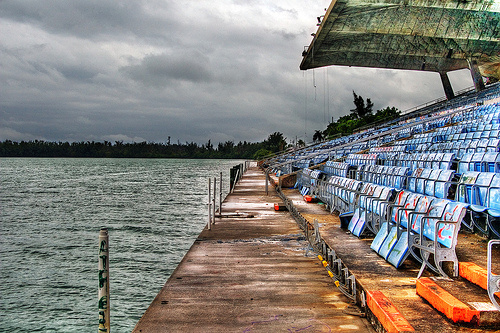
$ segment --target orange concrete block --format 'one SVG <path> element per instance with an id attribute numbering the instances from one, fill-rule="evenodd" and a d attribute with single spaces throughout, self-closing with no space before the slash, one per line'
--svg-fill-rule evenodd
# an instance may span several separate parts
<path id="1" fill-rule="evenodd" d="M 378 319 L 387 332 L 391 333 L 394 332 L 413 332 L 414 329 L 387 297 L 381 291 L 375 290 L 377 291 L 367 291 L 367 304 L 371 311 Z"/>
<path id="2" fill-rule="evenodd" d="M 417 280 L 416 289 L 417 294 L 427 300 L 432 306 L 454 322 L 477 323 L 479 320 L 480 312 L 472 309 L 439 286 L 429 278 L 424 277 Z"/>
<path id="3" fill-rule="evenodd" d="M 305 201 L 309 203 L 316 202 L 317 200 L 316 198 L 309 195 L 305 195 L 304 198 Z"/>
<path id="4" fill-rule="evenodd" d="M 475 284 L 479 285 L 483 289 L 487 290 L 487 270 L 481 267 L 474 263 L 470 262 L 459 262 L 459 272 L 460 276 Z"/>

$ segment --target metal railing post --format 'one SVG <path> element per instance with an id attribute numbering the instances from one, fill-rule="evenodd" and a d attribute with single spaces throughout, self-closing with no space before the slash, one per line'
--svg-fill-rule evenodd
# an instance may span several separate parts
<path id="1" fill-rule="evenodd" d="M 500 292 L 500 275 L 492 274 L 492 248 L 494 244 L 500 244 L 500 240 L 490 240 L 488 244 L 487 257 L 487 291 L 490 299 L 493 305 L 500 311 L 500 306 L 497 302 L 495 298 L 495 293 Z"/>
<path id="2" fill-rule="evenodd" d="M 208 178 L 208 204 L 207 202 L 208 208 L 208 221 L 207 226 L 208 230 L 211 230 L 211 194 L 211 180 L 212 179 Z"/>
<path id="3" fill-rule="evenodd" d="M 213 219 L 212 223 L 215 224 L 215 220 L 216 204 L 216 177 L 214 177 L 213 182 L 213 191 L 212 208 L 212 213 Z"/>
<path id="4" fill-rule="evenodd" d="M 234 189 L 238 180 L 239 175 L 240 171 L 240 168 L 238 168 L 236 172 L 236 174 L 232 188 L 231 193 L 235 192 L 234 191 Z"/>
<path id="5" fill-rule="evenodd" d="M 98 302 L 99 324 L 98 333 L 110 332 L 110 300 L 109 277 L 109 241 L 107 228 L 101 228 L 99 235 L 98 271 L 99 284 L 98 293 Z"/>
<path id="6" fill-rule="evenodd" d="M 268 189 L 269 177 L 269 173 L 268 169 L 266 169 L 265 176 L 265 187 L 266 197 L 268 194 Z"/>
<path id="7" fill-rule="evenodd" d="M 223 175 L 221 171 L 220 174 L 220 182 L 219 199 L 219 214 L 222 214 L 222 194 L 223 196 L 222 189 L 223 185 L 222 184 L 222 177 Z"/>

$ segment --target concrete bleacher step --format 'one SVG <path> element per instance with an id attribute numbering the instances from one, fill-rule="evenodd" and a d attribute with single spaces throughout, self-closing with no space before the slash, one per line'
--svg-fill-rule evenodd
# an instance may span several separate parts
<path id="1" fill-rule="evenodd" d="M 458 278 L 453 280 L 431 277 L 424 277 L 417 280 L 416 285 L 416 291 L 418 295 L 424 299 L 438 311 L 455 323 L 461 325 L 480 327 L 487 327 L 500 328 L 500 312 L 492 304 L 485 290 L 479 286 L 463 278 Z"/>

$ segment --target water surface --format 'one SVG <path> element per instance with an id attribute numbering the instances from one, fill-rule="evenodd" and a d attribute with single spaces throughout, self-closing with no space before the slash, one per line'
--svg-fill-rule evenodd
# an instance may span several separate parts
<path id="1" fill-rule="evenodd" d="M 218 177 L 223 172 L 224 193 L 228 190 L 229 168 L 241 162 L 233 160 L 121 159 L 30 159 L 2 158 L 0 162 L 0 332 L 97 332 L 97 261 L 99 228 L 108 227 L 110 238 L 111 332 L 130 332 L 206 224 L 207 218 L 207 177 Z"/>

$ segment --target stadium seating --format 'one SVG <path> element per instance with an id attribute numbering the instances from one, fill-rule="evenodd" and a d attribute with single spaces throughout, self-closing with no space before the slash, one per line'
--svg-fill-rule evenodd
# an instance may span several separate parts
<path id="1" fill-rule="evenodd" d="M 304 194 L 314 195 L 324 202 L 331 212 L 338 212 L 342 221 L 349 221 L 348 229 L 354 236 L 363 237 L 375 234 L 371 244 L 372 249 L 398 269 L 409 255 L 422 264 L 419 277 L 426 268 L 445 276 L 441 266 L 443 261 L 452 261 L 456 272 L 457 261 L 455 254 L 457 235 L 463 224 L 465 229 L 490 239 L 500 239 L 500 102 L 481 104 L 495 98 L 500 99 L 500 83 L 493 92 L 475 94 L 473 98 L 458 98 L 434 112 L 430 106 L 428 113 L 413 118 L 409 117 L 358 133 L 336 139 L 286 155 L 276 157 L 271 164 L 284 164 L 272 170 L 290 173 L 290 169 L 297 170 L 297 185 Z M 319 163 L 325 163 L 318 170 L 310 170 Z M 294 166 L 287 169 L 286 164 Z"/>

